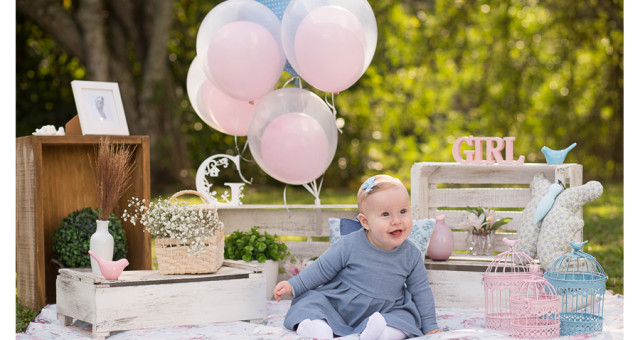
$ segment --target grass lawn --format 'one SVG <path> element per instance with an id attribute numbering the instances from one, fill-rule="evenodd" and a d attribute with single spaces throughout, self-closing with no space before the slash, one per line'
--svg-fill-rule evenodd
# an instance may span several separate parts
<path id="1" fill-rule="evenodd" d="M 584 240 L 589 240 L 585 250 L 596 258 L 608 275 L 607 288 L 617 294 L 624 294 L 624 270 L 623 259 L 624 255 L 623 242 L 623 183 L 603 183 L 604 192 L 601 198 L 584 206 L 583 214 L 585 223 L 583 234 Z M 245 190 L 242 202 L 246 204 L 283 204 L 283 194 L 284 188 L 259 188 L 255 186 L 248 186 Z M 355 190 L 323 188 L 320 194 L 322 204 L 356 204 Z M 286 190 L 286 198 L 287 204 L 314 204 L 314 197 L 303 188 L 299 186 L 288 186 Z M 22 332 L 35 317 L 38 312 L 22 306 L 16 298 L 16 332 Z M 200 203 L 199 197 L 187 198 L 196 204 Z"/>

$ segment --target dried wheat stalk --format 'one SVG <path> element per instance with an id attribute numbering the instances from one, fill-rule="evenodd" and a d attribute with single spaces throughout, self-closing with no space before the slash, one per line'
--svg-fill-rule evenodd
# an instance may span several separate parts
<path id="1" fill-rule="evenodd" d="M 133 156 L 133 150 L 123 144 L 111 144 L 108 137 L 101 138 L 94 160 L 89 156 L 91 167 L 94 174 L 97 196 L 98 215 L 100 220 L 108 220 L 110 214 L 113 210 L 123 193 L 129 188 L 131 184 L 128 180 L 134 169 L 132 160 Z"/>

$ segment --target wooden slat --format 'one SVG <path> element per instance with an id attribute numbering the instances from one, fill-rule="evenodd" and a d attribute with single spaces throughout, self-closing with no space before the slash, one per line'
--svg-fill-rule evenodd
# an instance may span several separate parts
<path id="1" fill-rule="evenodd" d="M 259 226 L 261 232 L 267 232 L 281 236 L 328 236 L 328 221 L 329 217 L 342 218 L 355 218 L 357 214 L 357 205 L 323 205 L 319 207 L 314 205 L 267 206 L 261 205 L 242 205 L 238 207 L 220 207 L 218 211 L 220 219 L 224 223 L 225 234 L 229 234 L 236 230 L 247 231 L 254 226 Z"/>
<path id="2" fill-rule="evenodd" d="M 445 210 L 429 209 L 429 216 L 445 215 L 445 223 L 452 229 L 464 229 L 460 226 L 467 218 L 467 212 L 462 210 Z M 515 231 L 519 223 L 519 220 L 522 216 L 522 212 L 518 211 L 496 211 L 497 218 L 500 219 L 510 217 L 514 220 L 502 226 L 499 230 L 511 231 Z"/>
<path id="3" fill-rule="evenodd" d="M 496 208 L 512 208 L 516 207 L 520 208 L 525 207 L 531 198 L 530 191 L 528 188 L 475 188 L 471 189 L 465 188 L 460 189 L 429 189 L 429 200 L 428 205 L 433 208 L 446 207 L 456 208 L 461 207 L 463 208 L 469 206 L 474 207 L 478 206 Z"/>
<path id="4" fill-rule="evenodd" d="M 297 259 L 308 259 L 314 257 L 320 256 L 325 251 L 329 248 L 329 242 L 285 242 L 287 246 L 290 253 Z"/>
<path id="5" fill-rule="evenodd" d="M 568 167 L 575 166 L 575 164 L 551 165 L 540 163 L 527 163 L 519 165 L 476 164 L 443 163 L 439 162 L 424 162 L 420 163 L 415 163 L 412 168 L 419 169 L 419 177 L 429 177 L 429 183 L 441 184 L 445 183 L 450 184 L 523 184 L 528 185 L 536 173 L 543 172 L 546 178 L 551 179 L 555 178 L 555 169 L 559 167 Z"/>
<path id="6" fill-rule="evenodd" d="M 484 307 L 484 291 L 482 283 L 481 285 L 482 272 L 451 271 L 449 270 L 427 270 L 431 289 L 435 300 L 435 305 L 437 308 L 458 307 L 462 306 L 474 308 L 479 308 Z"/>

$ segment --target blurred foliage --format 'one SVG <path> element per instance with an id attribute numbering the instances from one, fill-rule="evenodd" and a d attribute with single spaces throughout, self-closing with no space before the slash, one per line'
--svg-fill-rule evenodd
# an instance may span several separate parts
<path id="1" fill-rule="evenodd" d="M 32 309 L 21 304 L 17 296 L 16 297 L 16 303 L 15 307 L 16 313 L 16 321 L 15 332 L 17 333 L 24 332 L 32 321 L 36 318 L 40 311 Z"/>
<path id="2" fill-rule="evenodd" d="M 623 179 L 623 0 L 600 0 L 539 2 L 535 0 L 492 0 L 474 1 L 452 0 L 380 0 L 371 3 L 378 23 L 378 42 L 373 61 L 361 79 L 354 86 L 335 96 L 339 124 L 342 128 L 335 157 L 323 180 L 324 187 L 355 187 L 366 177 L 382 171 L 409 181 L 411 164 L 421 161 L 453 161 L 451 148 L 454 140 L 462 136 L 515 136 L 514 156 L 525 155 L 527 162 L 545 162 L 540 149 L 543 145 L 559 150 L 576 141 L 579 146 L 569 153 L 566 162 L 583 163 L 585 180 Z M 17 19 L 17 136 L 27 135 L 45 124 L 62 125 L 75 114 L 75 107 L 68 83 L 85 75 L 83 66 L 59 51 L 48 34 L 18 14 Z M 186 74 L 195 52 L 197 30 L 204 17 L 220 1 L 178 0 L 174 3 L 176 20 L 168 47 L 170 72 L 176 80 L 183 126 L 174 133 L 184 135 L 192 165 L 198 165 L 209 156 L 217 153 L 238 154 L 246 144 L 246 137 L 234 138 L 211 129 L 194 113 L 186 93 Z M 248 147 L 242 154 L 248 161 L 242 164 L 243 174 L 257 184 L 280 185 L 253 162 Z M 195 177 L 195 167 L 182 170 L 181 176 Z M 284 71 L 278 87 L 292 77 Z M 238 182 L 238 178 L 229 176 L 218 180 Z M 154 183 L 153 194 L 164 194 Z M 304 85 L 324 98 L 325 94 Z M 152 162 L 169 161 L 152 158 Z"/>

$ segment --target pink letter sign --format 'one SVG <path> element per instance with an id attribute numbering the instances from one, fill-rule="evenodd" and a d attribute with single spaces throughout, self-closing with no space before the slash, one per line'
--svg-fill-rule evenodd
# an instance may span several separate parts
<path id="1" fill-rule="evenodd" d="M 461 137 L 456 140 L 453 145 L 453 156 L 457 163 L 493 164 L 493 163 L 504 164 L 524 164 L 524 156 L 519 156 L 517 161 L 513 159 L 513 143 L 516 137 L 477 137 L 469 136 L 467 137 Z M 463 150 L 464 158 L 461 153 L 461 148 L 463 141 L 469 146 L 475 148 L 472 150 Z M 505 158 L 503 159 L 501 151 L 505 148 Z M 483 158 L 483 152 L 486 148 L 486 159 Z"/>

